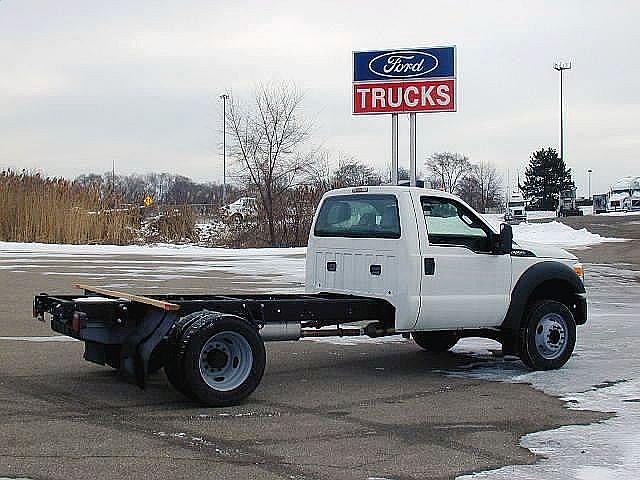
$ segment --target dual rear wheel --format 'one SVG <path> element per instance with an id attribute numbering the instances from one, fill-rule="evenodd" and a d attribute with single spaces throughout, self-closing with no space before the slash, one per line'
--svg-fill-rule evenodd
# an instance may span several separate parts
<path id="1" fill-rule="evenodd" d="M 256 389 L 263 375 L 266 361 L 266 355 L 263 341 L 255 327 L 245 319 L 236 316 L 207 311 L 201 311 L 181 318 L 175 325 L 169 335 L 166 355 L 165 372 L 169 381 L 174 388 L 195 401 L 210 406 L 227 406 L 239 403 Z"/>

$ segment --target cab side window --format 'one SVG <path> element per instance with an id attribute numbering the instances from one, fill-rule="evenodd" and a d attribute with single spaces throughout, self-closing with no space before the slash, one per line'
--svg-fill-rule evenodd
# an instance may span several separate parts
<path id="1" fill-rule="evenodd" d="M 477 252 L 490 252 L 490 233 L 487 228 L 471 211 L 452 199 L 433 197 L 422 197 L 421 200 L 423 213 L 427 229 L 429 243 L 433 245 L 456 246 L 465 247 Z"/>

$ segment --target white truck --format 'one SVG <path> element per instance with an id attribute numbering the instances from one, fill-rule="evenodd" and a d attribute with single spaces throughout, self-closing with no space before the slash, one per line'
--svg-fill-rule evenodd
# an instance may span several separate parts
<path id="1" fill-rule="evenodd" d="M 618 180 L 611 188 L 608 200 L 608 211 L 627 211 L 640 209 L 640 177 L 627 176 Z"/>
<path id="2" fill-rule="evenodd" d="M 139 296 L 81 284 L 85 295 L 36 295 L 33 315 L 41 319 L 50 313 L 52 329 L 85 342 L 85 360 L 110 365 L 143 386 L 147 375 L 163 366 L 171 384 L 192 399 L 210 406 L 233 405 L 248 396 L 260 383 L 266 363 L 264 341 L 295 340 L 305 337 L 352 335 L 384 336 L 402 334 L 429 352 L 445 352 L 463 337 L 487 337 L 501 342 L 505 354 L 518 355 L 530 369 L 559 369 L 571 356 L 576 340 L 576 326 L 587 322 L 587 305 L 582 266 L 574 255 L 557 248 L 513 242 L 511 227 L 504 223 L 498 232 L 460 198 L 443 192 L 414 187 L 386 186 L 338 189 L 325 194 L 317 210 L 309 237 L 306 261 L 306 294 L 186 295 Z"/>
<path id="3" fill-rule="evenodd" d="M 523 222 L 527 222 L 526 206 L 524 197 L 520 191 L 516 190 L 511 193 L 507 203 L 507 207 L 505 212 L 504 219 L 508 224 L 518 224 Z"/>

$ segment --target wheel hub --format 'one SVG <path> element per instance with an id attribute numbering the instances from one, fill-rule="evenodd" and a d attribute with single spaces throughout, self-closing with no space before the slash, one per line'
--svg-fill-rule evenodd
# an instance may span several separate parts
<path id="1" fill-rule="evenodd" d="M 208 386 L 219 391 L 229 391 L 239 387 L 250 375 L 253 363 L 253 352 L 249 343 L 241 334 L 233 331 L 223 331 L 212 336 L 206 341 L 201 350 L 199 358 L 199 368 L 201 377 Z"/>
<path id="2" fill-rule="evenodd" d="M 223 350 L 219 349 L 213 349 L 206 354 L 206 360 L 209 366 L 214 369 L 220 369 L 224 367 L 228 361 L 228 355 Z"/>
<path id="3" fill-rule="evenodd" d="M 551 360 L 558 358 L 566 350 L 568 335 L 568 329 L 565 321 L 563 317 L 556 313 L 548 313 L 541 318 L 536 329 L 535 342 L 538 352 L 544 359 Z"/>

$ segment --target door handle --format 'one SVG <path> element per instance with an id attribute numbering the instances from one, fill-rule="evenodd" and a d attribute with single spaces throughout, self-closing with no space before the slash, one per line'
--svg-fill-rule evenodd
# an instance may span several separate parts
<path id="1" fill-rule="evenodd" d="M 434 275 L 435 273 L 435 259 L 433 258 L 424 258 L 424 274 L 427 275 Z"/>

